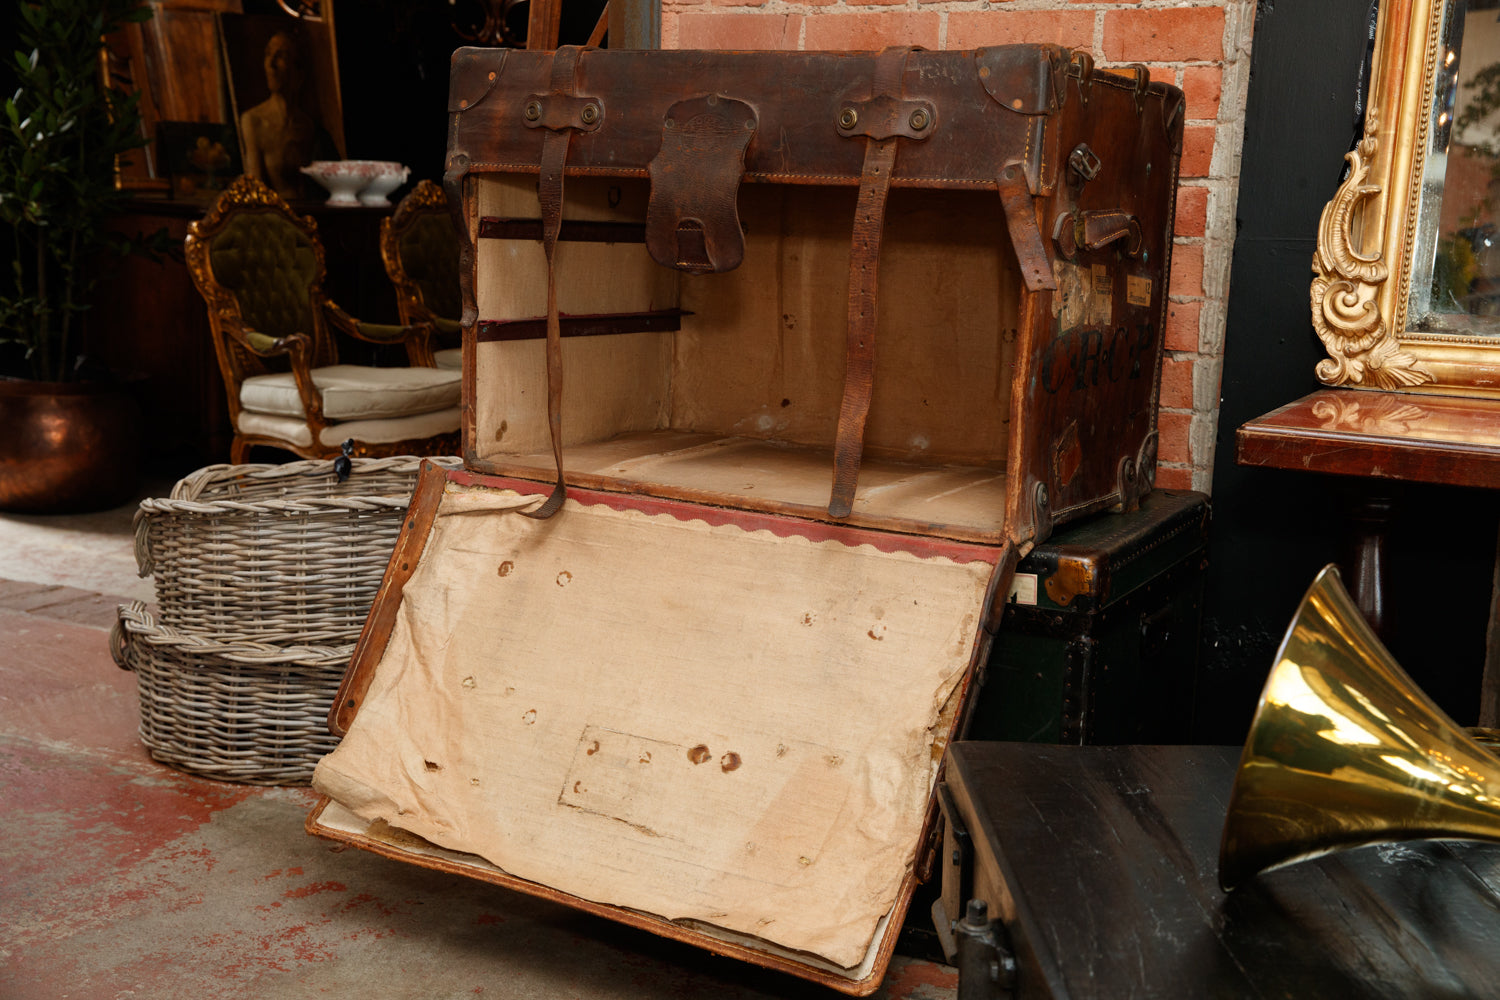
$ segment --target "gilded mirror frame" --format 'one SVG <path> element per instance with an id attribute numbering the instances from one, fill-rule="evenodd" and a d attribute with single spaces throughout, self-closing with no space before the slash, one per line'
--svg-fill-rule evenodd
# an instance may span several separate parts
<path id="1" fill-rule="evenodd" d="M 1500 396 L 1500 336 L 1411 329 L 1408 312 L 1412 286 L 1421 189 L 1430 144 L 1434 95 L 1442 65 L 1445 0 L 1380 0 L 1363 136 L 1346 158 L 1348 173 L 1322 214 L 1314 258 L 1311 303 L 1313 325 L 1328 355 L 1315 369 L 1320 382 L 1333 386 L 1477 396 Z M 1500 317 L 1494 317 L 1495 332 L 1500 334 Z"/>

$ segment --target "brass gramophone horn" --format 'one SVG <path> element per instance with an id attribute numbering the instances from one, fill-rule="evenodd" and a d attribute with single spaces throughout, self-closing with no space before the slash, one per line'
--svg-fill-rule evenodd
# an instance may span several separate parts
<path id="1" fill-rule="evenodd" d="M 1337 850 L 1370 843 L 1424 838 L 1500 840 L 1500 761 L 1433 704 L 1389 655 L 1343 588 L 1336 568 L 1328 565 L 1309 588 L 1278 651 L 1244 747 L 1226 817 L 1219 860 L 1220 884 L 1226 891 L 1265 870 Z"/>

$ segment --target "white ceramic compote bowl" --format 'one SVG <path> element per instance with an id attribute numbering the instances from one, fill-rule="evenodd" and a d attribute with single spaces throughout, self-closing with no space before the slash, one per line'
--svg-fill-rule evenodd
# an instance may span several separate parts
<path id="1" fill-rule="evenodd" d="M 355 195 L 367 186 L 375 172 L 376 161 L 344 160 L 340 161 L 317 161 L 300 168 L 301 172 L 310 177 L 330 192 L 327 204 L 331 206 L 357 206 L 361 203 Z"/>
<path id="2" fill-rule="evenodd" d="M 385 207 L 391 204 L 387 196 L 406 181 L 410 172 L 408 167 L 400 163 L 392 161 L 373 161 L 374 171 L 368 184 L 358 195 L 358 199 L 361 204 L 371 207 Z"/>

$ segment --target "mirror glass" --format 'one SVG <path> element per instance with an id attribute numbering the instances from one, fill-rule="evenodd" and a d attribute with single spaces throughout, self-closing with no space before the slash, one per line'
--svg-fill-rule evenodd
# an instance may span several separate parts
<path id="1" fill-rule="evenodd" d="M 1449 0 L 1444 4 L 1431 104 L 1428 109 L 1430 143 L 1424 160 L 1419 194 L 1408 306 L 1408 327 L 1414 331 L 1500 337 L 1500 0 Z"/>

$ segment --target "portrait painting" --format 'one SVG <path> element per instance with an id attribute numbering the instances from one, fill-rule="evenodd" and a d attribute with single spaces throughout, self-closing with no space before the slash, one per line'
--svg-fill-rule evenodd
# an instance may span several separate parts
<path id="1" fill-rule="evenodd" d="M 315 21 L 274 14 L 220 14 L 220 34 L 244 173 L 261 180 L 285 198 L 299 199 L 309 191 L 299 168 L 317 160 L 337 160 L 345 156 L 337 62 L 331 18 Z"/>

